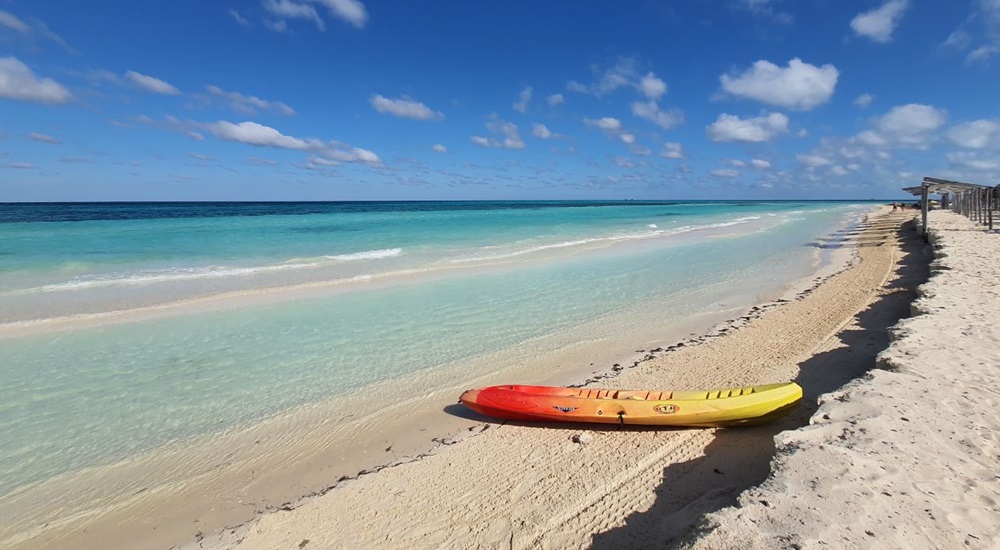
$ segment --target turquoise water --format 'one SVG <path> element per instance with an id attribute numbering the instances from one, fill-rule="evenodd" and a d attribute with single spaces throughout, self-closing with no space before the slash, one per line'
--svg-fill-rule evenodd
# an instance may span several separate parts
<path id="1" fill-rule="evenodd" d="M 701 313 L 742 285 L 778 287 L 810 272 L 819 249 L 811 244 L 870 209 L 870 205 L 846 203 L 736 202 L 624 203 L 430 203 L 91 205 L 0 205 L 0 496 L 22 486 L 87 467 L 120 461 L 168 443 L 247 426 L 302 405 L 321 402 L 355 389 L 524 346 L 541 336 L 641 311 L 676 320 Z M 199 298 L 208 306 L 153 318 L 128 317 L 134 309 L 186 303 Z M 42 326 L 70 317 L 83 324 L 4 336 L 5 327 Z M 108 324 L 86 321 L 110 313 L 127 322 Z M 229 295 L 214 308 L 208 296 Z"/>

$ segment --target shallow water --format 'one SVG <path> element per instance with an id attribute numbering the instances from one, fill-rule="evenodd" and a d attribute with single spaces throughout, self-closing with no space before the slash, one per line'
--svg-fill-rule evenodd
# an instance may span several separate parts
<path id="1" fill-rule="evenodd" d="M 345 204 L 0 206 L 0 319 L 1 327 L 83 315 L 84 323 L 71 330 L 54 330 L 0 339 L 0 495 L 61 475 L 121 461 L 202 436 L 232 432 L 374 385 L 405 379 L 409 392 L 432 391 L 446 369 L 449 383 L 478 378 L 559 346 L 645 332 L 625 323 L 645 322 L 645 329 L 732 307 L 733 297 L 779 289 L 810 272 L 821 259 L 814 243 L 872 207 L 855 203 L 628 203 L 349 203 Z M 197 297 L 210 306 L 193 309 L 177 306 L 174 314 L 131 321 L 129 310 L 189 302 Z M 125 322 L 88 324 L 86 315 L 111 312 Z M 212 306 L 212 295 L 236 297 Z M 240 297 L 271 296 L 264 303 Z M 373 397 L 372 411 L 386 404 Z"/>

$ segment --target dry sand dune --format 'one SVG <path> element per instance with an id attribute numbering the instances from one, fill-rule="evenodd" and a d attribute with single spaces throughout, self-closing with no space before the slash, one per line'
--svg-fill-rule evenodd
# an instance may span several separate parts
<path id="1" fill-rule="evenodd" d="M 871 216 L 860 229 L 814 245 L 824 247 L 858 247 L 852 265 L 795 297 L 762 306 L 710 334 L 647 354 L 647 359 L 627 368 L 617 367 L 588 381 L 591 386 L 685 388 L 750 384 L 796 379 L 807 394 L 799 411 L 772 425 L 731 430 L 659 430 L 625 426 L 601 430 L 548 426 L 482 423 L 419 458 L 336 484 L 327 492 L 195 544 L 204 548 L 566 548 L 583 547 L 610 548 L 662 547 L 683 539 L 704 515 L 735 503 L 741 492 L 768 479 L 776 433 L 805 425 L 816 409 L 815 399 L 874 368 L 877 354 L 888 346 L 887 329 L 908 313 L 914 287 L 926 278 L 926 260 L 910 214 L 882 212 Z"/>

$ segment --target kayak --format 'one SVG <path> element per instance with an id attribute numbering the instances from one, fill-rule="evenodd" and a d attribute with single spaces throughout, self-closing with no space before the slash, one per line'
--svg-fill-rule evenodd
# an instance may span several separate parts
<path id="1" fill-rule="evenodd" d="M 767 422 L 788 414 L 802 398 L 802 387 L 790 382 L 775 384 L 730 388 L 718 390 L 675 391 L 619 390 L 519 385 L 503 385 L 467 390 L 460 397 L 461 402 L 480 414 L 499 419 L 522 421 L 567 422 L 694 427 L 727 427 Z"/>

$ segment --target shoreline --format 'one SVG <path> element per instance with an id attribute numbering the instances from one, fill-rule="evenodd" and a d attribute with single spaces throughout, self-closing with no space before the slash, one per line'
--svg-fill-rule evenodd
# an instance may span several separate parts
<path id="1" fill-rule="evenodd" d="M 381 442 L 373 440 L 365 452 L 367 465 L 356 470 L 354 474 L 341 475 L 335 484 L 324 486 L 314 483 L 312 487 L 321 486 L 319 490 L 304 491 L 297 494 L 311 493 L 304 497 L 257 504 L 253 516 L 257 517 L 270 511 L 293 509 L 348 482 L 378 471 L 396 467 L 439 453 L 457 441 L 475 433 L 481 421 L 471 420 L 453 412 L 447 418 L 450 429 L 438 425 L 433 434 L 420 433 L 407 444 L 403 437 L 387 439 L 396 459 L 388 461 L 374 456 L 382 449 L 375 449 Z M 664 355 L 675 349 L 704 344 L 714 338 L 735 330 L 771 309 L 797 299 L 813 290 L 829 278 L 850 267 L 856 260 L 855 247 L 838 249 L 851 255 L 851 259 L 842 255 L 836 260 L 829 260 L 824 268 L 787 286 L 784 290 L 772 294 L 778 297 L 751 307 L 744 315 L 733 316 L 726 314 L 708 322 L 688 323 L 688 327 L 699 326 L 688 338 L 682 337 L 679 330 L 675 339 L 659 335 L 660 341 L 674 341 L 673 346 L 659 347 Z M 616 352 L 617 359 L 602 370 L 592 367 L 577 367 L 574 372 L 562 375 L 561 381 L 580 381 L 588 371 L 592 376 L 617 374 L 628 368 L 633 368 L 660 356 L 661 352 L 643 349 L 632 352 Z M 138 535 L 150 525 L 147 518 L 145 524 L 127 527 Z M 310 483 L 299 480 L 285 479 L 293 486 L 309 487 Z M 328 472 L 322 470 L 310 473 L 310 479 L 321 479 Z M 432 411 L 440 418 L 440 407 Z M 205 517 L 205 525 L 211 525 L 213 521 Z M 561 378 L 555 377 L 551 383 L 556 383 Z M 118 527 L 126 527 L 123 520 Z M 842 230 L 851 233 L 850 227 Z M 822 275 L 823 269 L 830 272 Z M 174 522 L 170 521 L 164 527 Z"/>
<path id="2" fill-rule="evenodd" d="M 930 213 L 927 236 L 935 257 L 911 307 L 913 315 L 890 328 L 892 343 L 878 355 L 877 368 L 833 393 L 824 394 L 807 427 L 780 434 L 776 440 L 777 452 L 769 480 L 741 495 L 737 505 L 707 516 L 683 547 L 693 549 L 740 548 L 767 549 L 779 546 L 811 547 L 831 540 L 848 547 L 913 548 L 993 548 L 1000 537 L 999 507 L 1000 480 L 995 471 L 1000 442 L 995 434 L 1000 425 L 996 415 L 997 358 L 1000 354 L 1000 335 L 993 315 L 1000 302 L 997 262 L 1000 245 L 997 236 L 956 213 L 938 210 Z"/>
<path id="3" fill-rule="evenodd" d="M 201 538 L 181 548 L 228 548 L 236 546 L 253 548 L 278 546 L 310 540 L 334 546 L 374 544 L 377 539 L 367 538 L 352 538 L 353 534 L 340 534 L 347 538 L 331 539 L 312 539 L 307 536 L 294 540 L 292 533 L 306 531 L 317 527 L 317 522 L 321 522 L 313 508 L 323 508 L 322 516 L 329 520 L 351 511 L 340 506 L 335 513 L 328 506 L 336 506 L 331 493 L 340 493 L 341 498 L 348 496 L 353 500 L 358 498 L 379 515 L 380 506 L 362 494 L 379 494 L 378 490 L 372 491 L 371 486 L 383 487 L 388 484 L 422 502 L 432 501 L 436 505 L 440 505 L 436 498 L 443 497 L 438 492 L 428 497 L 419 497 L 420 489 L 430 489 L 423 485 L 415 490 L 400 484 L 402 477 L 409 479 L 430 475 L 440 475 L 444 471 L 435 463 L 461 452 L 458 461 L 475 460 L 476 456 L 493 456 L 485 450 L 490 447 L 492 453 L 509 454 L 513 452 L 503 445 L 499 445 L 505 451 L 498 451 L 496 445 L 481 445 L 484 437 L 501 438 L 516 450 L 518 446 L 517 439 L 497 435 L 509 428 L 528 433 L 554 432 L 559 442 L 546 444 L 567 447 L 565 442 L 571 433 L 589 432 L 599 437 L 610 435 L 613 431 L 597 429 L 589 426 L 572 426 L 560 427 L 542 426 L 536 427 L 513 424 L 498 424 L 487 420 L 468 430 L 441 441 L 437 447 L 419 456 L 414 460 L 392 465 L 372 472 L 360 472 L 357 476 L 342 480 L 318 494 L 310 496 L 273 512 L 260 515 L 252 521 L 228 529 L 222 534 Z M 765 316 L 779 314 L 783 307 L 803 301 L 833 278 L 856 267 L 860 260 L 853 254 L 849 264 L 819 279 L 811 277 L 801 281 L 802 287 L 781 297 L 753 307 L 745 314 L 716 325 L 705 333 L 682 339 L 660 350 L 636 351 L 646 354 L 631 361 L 631 365 L 619 364 L 608 369 L 596 371 L 585 383 L 591 383 L 613 377 L 620 379 L 635 378 L 636 373 L 667 357 L 695 349 L 700 352 L 710 350 L 714 342 L 736 335 L 744 328 Z M 719 430 L 655 431 L 632 428 L 624 432 L 679 438 L 684 440 L 680 446 L 686 453 L 690 453 L 689 445 L 701 443 L 710 446 L 712 437 Z M 427 529 L 421 529 L 422 538 L 401 540 L 380 540 L 379 546 L 400 547 L 411 545 L 419 547 L 432 546 L 446 542 L 442 540 L 425 540 Z M 650 454 L 639 461 L 646 468 L 661 460 L 675 458 L 676 445 L 668 445 L 650 449 Z M 508 542 L 502 538 L 496 540 L 477 538 L 473 541 L 467 540 L 462 544 L 487 545 Z M 397 528 L 380 531 L 376 529 L 369 533 L 389 537 L 400 532 Z M 514 545 L 518 547 L 531 547 L 546 536 L 531 538 L 529 545 Z M 581 446 L 569 443 L 568 447 L 571 452 L 577 452 Z M 884 218 L 884 212 L 869 214 L 869 218 Z M 724 433 L 733 433 L 738 436 L 744 430 L 732 430 Z M 404 470 L 419 470 L 421 474 L 404 473 Z M 747 428 L 747 432 L 761 432 L 760 428 Z M 884 284 L 884 278 L 878 275 L 878 285 Z M 523 469 L 523 464 L 512 465 L 517 470 Z M 341 525 L 356 525 L 346 519 Z M 836 331 L 843 323 L 837 323 L 832 332 Z M 426 520 L 426 514 L 420 513 L 420 517 Z M 601 495 L 594 495 L 594 499 L 600 500 Z M 326 535 L 330 535 L 332 530 L 326 529 Z M 446 461 L 453 467 L 454 460 Z M 306 519 L 306 526 L 299 525 Z M 383 479 L 390 476 L 395 479 L 391 480 Z M 851 250 L 857 250 L 856 246 L 851 246 Z M 560 522 L 552 520 L 553 525 Z M 477 451 L 473 446 L 481 447 Z"/>

